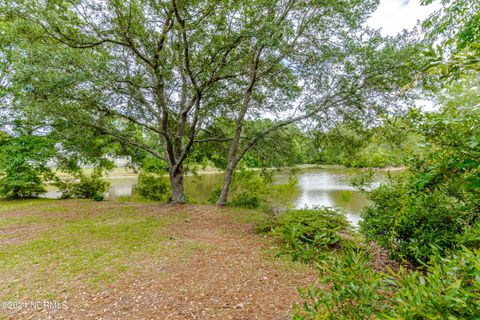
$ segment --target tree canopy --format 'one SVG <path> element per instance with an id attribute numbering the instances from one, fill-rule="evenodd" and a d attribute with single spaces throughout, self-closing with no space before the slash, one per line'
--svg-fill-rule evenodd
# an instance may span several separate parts
<path id="1" fill-rule="evenodd" d="M 316 116 L 318 122 L 334 122 L 357 113 L 369 118 L 381 110 L 394 109 L 397 102 L 408 95 L 403 87 L 416 78 L 420 57 L 417 43 L 407 34 L 394 38 L 384 38 L 362 25 L 378 4 L 377 0 L 365 1 L 270 0 L 241 2 L 235 1 L 100 1 L 20 1 L 6 0 L 0 10 L 5 24 L 4 33 L 12 40 L 10 59 L 15 72 L 9 75 L 10 108 L 28 110 L 46 124 L 57 127 L 68 138 L 80 141 L 88 132 L 106 136 L 119 143 L 123 151 L 142 152 L 166 162 L 172 188 L 172 202 L 185 201 L 183 186 L 184 164 L 195 144 L 207 141 L 226 144 L 226 173 L 221 204 L 225 203 L 232 173 L 238 163 L 257 143 L 276 130 L 291 123 Z M 211 127 L 220 116 L 230 119 L 233 130 L 223 130 L 211 135 Z M 246 120 L 272 116 L 274 121 L 258 129 L 245 129 Z"/>
<path id="2" fill-rule="evenodd" d="M 442 8 L 422 23 L 427 35 L 427 40 L 430 46 L 425 52 L 430 59 L 429 69 L 444 78 L 457 78 L 465 73 L 477 73 L 480 69 L 480 3 L 475 0 L 442 0 Z M 433 0 L 423 0 L 422 4 L 431 4 Z"/>

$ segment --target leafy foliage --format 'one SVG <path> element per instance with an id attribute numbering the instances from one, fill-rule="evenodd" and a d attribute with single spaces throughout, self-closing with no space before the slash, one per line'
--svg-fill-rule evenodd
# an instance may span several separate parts
<path id="1" fill-rule="evenodd" d="M 248 168 L 266 168 L 291 166 L 304 163 L 309 163 L 308 148 L 310 141 L 299 125 L 291 124 L 287 126 L 279 128 L 263 138 L 260 144 L 255 144 L 250 150 L 246 152 L 243 158 L 240 162 L 241 165 Z M 193 152 L 196 156 L 197 163 L 202 162 L 205 158 L 213 162 L 217 168 L 225 168 L 227 164 L 228 145 L 228 141 L 223 142 L 213 141 L 195 146 Z M 274 124 L 273 120 L 265 119 L 255 119 L 251 120 L 246 120 L 244 124 L 244 134 L 250 136 L 255 136 L 260 134 Z M 234 122 L 219 116 L 208 128 L 208 132 L 217 136 L 229 136 L 233 134 L 232 129 Z"/>
<path id="2" fill-rule="evenodd" d="M 478 275 L 480 270 L 480 252 L 464 249 L 455 253 L 452 257 L 444 258 L 436 257 L 424 272 L 410 270 L 402 268 L 397 272 L 384 273 L 374 270 L 369 263 L 370 259 L 365 252 L 352 250 L 343 256 L 330 258 L 319 265 L 322 284 L 328 285 L 329 289 L 315 287 L 300 290 L 304 305 L 295 307 L 293 318 L 298 320 L 333 319 L 476 319 L 480 313 L 480 280 Z"/>
<path id="3" fill-rule="evenodd" d="M 389 308 L 389 296 L 393 286 L 389 283 L 389 279 L 387 275 L 375 271 L 370 264 L 370 258 L 365 251 L 350 249 L 343 255 L 326 259 L 318 264 L 321 283 L 330 289 L 312 287 L 299 290 L 304 305 L 295 305 L 293 320 L 333 319 L 349 319 L 353 320 L 374 319 L 380 314 L 384 314 Z"/>
<path id="4" fill-rule="evenodd" d="M 480 314 L 480 253 L 477 249 L 473 251 L 465 249 L 458 251 L 451 257 L 441 259 L 437 256 L 425 272 L 417 271 L 412 272 L 402 269 L 393 280 L 396 286 L 392 301 L 393 306 L 391 314 L 383 318 L 390 319 L 477 319 Z"/>
<path id="5" fill-rule="evenodd" d="M 159 175 L 151 173 L 147 173 L 143 172 L 138 177 L 135 189 L 141 196 L 147 199 L 166 202 L 169 198 L 170 194 L 170 189 L 168 181 L 164 176 Z"/>
<path id="6" fill-rule="evenodd" d="M 72 198 L 92 199 L 98 201 L 103 200 L 103 195 L 108 189 L 110 185 L 107 181 L 101 179 L 101 171 L 96 170 L 90 177 L 80 172 L 73 179 L 69 180 L 64 180 L 58 179 L 54 184 L 59 190 L 61 193 L 61 197 L 65 199 Z"/>
<path id="7" fill-rule="evenodd" d="M 399 166 L 403 165 L 414 151 L 419 141 L 421 141 L 421 135 L 415 133 L 412 129 L 415 128 L 419 115 L 419 111 L 412 109 L 404 115 L 388 116 L 378 117 L 376 125 L 369 125 L 357 120 L 351 120 L 345 121 L 326 131 L 316 131 L 310 132 L 311 139 L 314 149 L 308 152 L 315 155 L 312 160 L 318 163 L 337 164 L 341 164 L 350 167 L 376 167 L 381 168 L 389 166 Z"/>
<path id="8" fill-rule="evenodd" d="M 260 174 L 253 170 L 242 170 L 234 174 L 234 180 L 231 188 L 230 195 L 229 204 L 234 207 L 253 208 L 259 208 L 262 204 L 262 200 L 267 192 L 271 181 L 265 176 Z"/>
<path id="9" fill-rule="evenodd" d="M 350 230 L 350 226 L 343 213 L 333 208 L 324 207 L 320 208 L 296 210 L 288 211 L 280 215 L 271 217 L 258 226 L 258 230 L 264 232 L 269 232 L 280 240 L 282 253 L 290 255 L 293 260 L 297 260 L 308 262 L 316 261 L 325 257 L 325 253 L 333 249 L 339 249 L 349 243 L 348 234 Z"/>
<path id="10" fill-rule="evenodd" d="M 12 135 L 2 132 L 0 138 L 0 196 L 10 198 L 29 198 L 36 197 L 46 192 L 43 180 L 54 177 L 51 171 L 47 164 L 48 160 L 55 154 L 55 149 L 52 140 L 47 135 L 40 135 L 30 128 L 15 127 Z"/>
<path id="11" fill-rule="evenodd" d="M 480 70 L 480 3 L 475 0 L 442 0 L 443 7 L 440 11 L 427 19 L 423 24 L 424 29 L 427 33 L 427 40 L 431 46 L 424 52 L 429 61 L 427 66 L 427 70 L 434 74 L 439 75 L 441 80 L 448 79 L 455 79 L 466 74 L 477 74 Z M 430 4 L 433 0 L 423 0 L 423 4 Z M 435 47 L 433 43 L 439 43 Z"/>
<path id="12" fill-rule="evenodd" d="M 137 158 L 140 150 L 168 164 L 173 202 L 183 202 L 185 198 L 182 180 L 184 162 L 199 139 L 200 132 L 207 133 L 206 140 L 232 141 L 227 168 L 231 171 L 257 143 L 277 129 L 320 113 L 334 112 L 344 106 L 347 113 L 361 108 L 380 109 L 380 100 L 392 101 L 402 95 L 401 87 L 417 72 L 404 64 L 405 59 L 412 60 L 417 51 L 415 42 L 408 38 L 382 38 L 379 33 L 363 27 L 363 23 L 379 4 L 377 0 L 353 1 L 340 0 L 330 1 L 212 1 L 106 1 L 79 0 L 75 2 L 28 0 L 4 0 L 0 6 L 0 18 L 7 28 L 2 28 L 2 37 L 15 40 L 9 57 L 14 71 L 10 79 L 10 107 L 33 110 L 48 123 L 61 123 L 66 128 L 77 127 L 77 132 L 92 131 L 118 142 L 123 151 L 131 151 Z M 204 129 L 220 115 L 234 121 L 235 132 L 226 137 L 210 135 Z M 295 103 L 296 110 L 284 119 L 279 117 L 263 130 L 247 127 L 246 120 L 265 113 L 286 115 Z M 274 162 L 274 158 L 264 153 L 265 162 Z"/>
<path id="13" fill-rule="evenodd" d="M 406 259 L 414 263 L 420 263 L 428 261 L 434 247 L 443 254 L 448 250 L 453 250 L 464 244 L 470 246 L 474 245 L 480 219 L 480 118 L 479 107 L 465 109 L 447 108 L 442 112 L 429 114 L 419 129 L 425 137 L 425 151 L 416 156 L 409 164 L 409 171 L 401 176 L 393 179 L 387 184 L 373 191 L 369 195 L 372 205 L 365 209 L 363 215 L 364 220 L 361 224 L 361 229 L 368 240 L 374 240 L 387 249 L 394 258 Z M 471 240 L 465 242 L 468 233 Z"/>
<path id="14" fill-rule="evenodd" d="M 273 171 L 264 170 L 260 172 L 255 170 L 243 169 L 235 173 L 229 197 L 228 206 L 247 208 L 252 209 L 259 208 L 267 212 L 275 214 L 289 209 L 298 192 L 297 185 L 297 181 L 291 174 L 286 183 L 278 183 L 274 182 Z M 212 191 L 209 201 L 211 203 L 216 203 L 220 194 L 220 189 Z"/>

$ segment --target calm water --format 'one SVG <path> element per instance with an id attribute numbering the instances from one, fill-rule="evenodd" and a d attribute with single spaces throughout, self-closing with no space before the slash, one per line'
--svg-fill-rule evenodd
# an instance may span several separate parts
<path id="1" fill-rule="evenodd" d="M 304 170 L 297 175 L 298 185 L 300 192 L 295 204 L 295 208 L 300 208 L 316 206 L 337 206 L 343 208 L 347 214 L 347 218 L 351 221 L 353 225 L 357 225 L 360 218 L 360 212 L 367 203 L 367 200 L 364 194 L 351 186 L 349 181 L 354 173 L 352 170 L 341 168 L 333 169 L 312 169 Z"/>
<path id="2" fill-rule="evenodd" d="M 349 181 L 354 171 L 350 169 L 340 168 L 303 169 L 296 174 L 298 181 L 299 194 L 295 203 L 295 208 L 300 208 L 316 206 L 338 206 L 344 208 L 347 213 L 348 219 L 356 226 L 360 218 L 359 214 L 362 208 L 366 205 L 367 201 L 365 197 L 361 192 L 350 186 Z M 223 173 L 209 173 L 196 176 L 186 176 L 185 187 L 187 195 L 193 200 L 200 202 L 206 202 L 210 194 L 216 187 L 221 186 L 223 179 Z M 131 196 L 133 188 L 136 182 L 136 178 L 131 177 L 127 178 L 121 178 L 109 179 L 111 187 L 106 198 L 113 199 L 122 196 Z M 288 180 L 288 174 L 279 172 L 275 176 L 277 181 L 281 182 Z M 387 173 L 383 172 L 379 172 L 377 176 L 377 180 L 383 180 Z M 52 190 L 45 196 L 50 197 L 58 197 L 58 193 Z"/>

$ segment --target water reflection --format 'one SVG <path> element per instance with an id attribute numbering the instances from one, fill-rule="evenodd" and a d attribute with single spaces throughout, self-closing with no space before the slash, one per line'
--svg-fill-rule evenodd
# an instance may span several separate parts
<path id="1" fill-rule="evenodd" d="M 203 203 L 207 202 L 212 192 L 217 188 L 221 187 L 223 180 L 223 173 L 219 172 L 215 173 L 200 174 L 196 176 L 187 176 L 185 179 L 185 192 L 190 199 L 197 202 Z"/>
<path id="2" fill-rule="evenodd" d="M 131 177 L 127 178 L 120 178 L 107 180 L 109 181 L 111 185 L 106 197 L 108 199 L 116 199 L 122 196 L 132 196 L 133 192 L 133 187 L 135 186 L 137 179 L 136 177 Z"/>
<path id="3" fill-rule="evenodd" d="M 366 204 L 367 200 L 364 194 L 352 187 L 349 182 L 352 171 L 342 168 L 334 169 L 311 169 L 302 171 L 297 175 L 300 192 L 295 205 L 298 208 L 317 206 L 337 206 L 342 208 L 346 211 L 348 219 L 356 226 L 360 218 L 359 213 Z"/>

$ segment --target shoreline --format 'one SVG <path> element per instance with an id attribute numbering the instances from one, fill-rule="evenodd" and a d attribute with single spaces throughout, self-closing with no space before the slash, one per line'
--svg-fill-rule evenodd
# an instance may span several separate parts
<path id="1" fill-rule="evenodd" d="M 338 165 L 306 164 L 296 166 L 292 167 L 280 167 L 258 168 L 248 168 L 253 171 L 270 170 L 277 170 L 279 171 L 293 169 L 301 170 L 308 169 L 334 169 L 357 170 L 363 170 L 370 169 L 378 171 L 402 171 L 406 169 L 404 166 L 396 167 L 374 168 L 359 168 L 347 167 L 342 165 Z M 137 178 L 139 173 L 135 173 L 131 170 L 124 168 L 116 168 L 111 172 L 107 173 L 103 178 L 107 180 Z M 224 170 L 216 168 L 210 167 L 210 168 L 199 170 L 194 173 L 190 171 L 185 173 L 185 176 L 206 175 L 216 174 L 220 174 L 224 173 Z M 118 172 L 123 171 L 125 172 Z"/>

